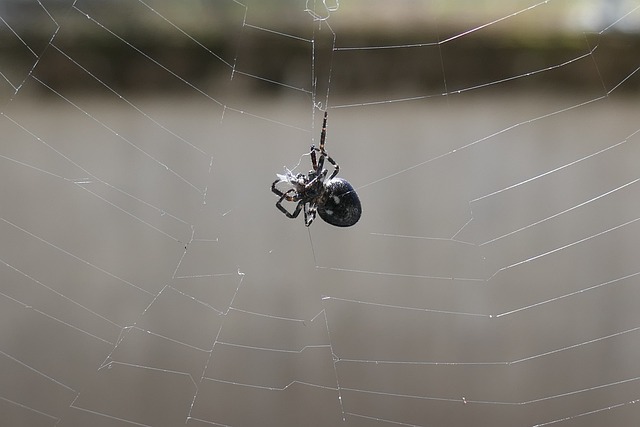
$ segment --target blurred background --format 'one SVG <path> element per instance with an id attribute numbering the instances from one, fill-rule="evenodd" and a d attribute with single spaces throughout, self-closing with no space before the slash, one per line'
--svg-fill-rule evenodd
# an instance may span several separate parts
<path id="1" fill-rule="evenodd" d="M 640 1 L 338 0 L 0 0 L 0 417 L 7 426 L 472 426 L 635 426 L 640 415 L 639 221 L 640 91 Z M 336 228 L 317 218 L 309 228 L 277 211 L 270 187 L 277 174 L 310 170 L 309 145 L 319 143 L 323 112 L 328 111 L 326 148 L 361 198 L 363 217 L 354 227 Z"/>

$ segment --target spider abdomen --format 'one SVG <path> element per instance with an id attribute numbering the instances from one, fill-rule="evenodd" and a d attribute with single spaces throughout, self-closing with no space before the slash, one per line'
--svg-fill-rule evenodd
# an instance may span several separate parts
<path id="1" fill-rule="evenodd" d="M 340 227 L 348 227 L 354 225 L 360 218 L 362 211 L 361 204 L 359 198 L 351 184 L 343 178 L 334 178 L 324 183 L 325 191 L 322 202 L 318 204 L 317 211 L 321 218 L 328 223 Z"/>

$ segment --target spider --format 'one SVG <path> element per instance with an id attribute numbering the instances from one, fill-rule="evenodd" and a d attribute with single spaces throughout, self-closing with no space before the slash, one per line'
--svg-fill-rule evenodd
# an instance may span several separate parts
<path id="1" fill-rule="evenodd" d="M 348 227 L 354 225 L 360 218 L 362 211 L 361 203 L 352 185 L 344 179 L 335 177 L 339 171 L 339 166 L 328 154 L 325 149 L 327 113 L 325 110 L 319 148 L 311 144 L 310 151 L 312 169 L 305 175 L 301 173 L 294 175 L 289 171 L 284 175 L 278 174 L 278 178 L 271 186 L 271 191 L 280 197 L 275 206 L 289 218 L 296 219 L 302 210 L 304 213 L 305 226 L 310 226 L 317 214 L 329 224 L 340 227 Z M 281 204 L 284 200 L 297 203 L 294 211 L 290 212 Z M 276 185 L 281 182 L 286 182 L 294 186 L 285 192 L 279 190 Z M 325 159 L 335 168 L 327 180 L 328 169 L 323 169 Z"/>

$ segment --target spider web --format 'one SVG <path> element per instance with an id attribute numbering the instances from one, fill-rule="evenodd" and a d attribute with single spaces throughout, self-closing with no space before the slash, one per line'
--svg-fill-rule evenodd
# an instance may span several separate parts
<path id="1" fill-rule="evenodd" d="M 0 367 L 0 415 L 14 426 L 337 425 L 359 426 L 522 425 L 636 425 L 640 388 L 637 238 L 640 233 L 637 164 L 640 130 L 637 100 L 640 60 L 631 53 L 640 27 L 640 2 L 536 1 L 500 2 L 407 2 L 255 1 L 155 1 L 23 0 L 0 5 L 2 36 L 12 53 L 0 59 L 1 183 L 0 226 Z M 308 146 L 317 142 L 324 109 L 329 110 L 327 149 L 363 201 L 363 215 L 356 227 L 331 228 L 318 217 L 309 229 L 277 212 L 269 185 L 285 168 L 304 173 L 309 166 Z M 526 42 L 560 47 L 547 55 L 512 54 Z M 372 26 L 380 31 L 377 41 L 360 35 Z M 489 37 L 492 49 L 479 50 Z"/>

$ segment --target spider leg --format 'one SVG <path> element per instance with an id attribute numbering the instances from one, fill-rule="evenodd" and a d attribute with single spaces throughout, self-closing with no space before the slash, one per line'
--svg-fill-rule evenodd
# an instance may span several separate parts
<path id="1" fill-rule="evenodd" d="M 290 189 L 285 192 L 279 190 L 275 185 L 281 181 L 277 180 L 273 182 L 271 187 L 272 191 L 279 196 L 279 200 L 276 203 L 276 207 L 289 218 L 296 218 L 299 214 L 303 204 L 301 200 L 299 201 L 296 195 L 291 195 L 291 193 L 295 193 L 295 189 Z M 295 209 L 293 213 L 290 213 L 281 203 L 285 200 L 294 202 L 298 201 L 299 202 Z"/>
<path id="2" fill-rule="evenodd" d="M 315 150 L 320 152 L 320 158 L 316 166 L 314 163 L 314 169 L 320 176 L 320 171 L 323 171 L 324 161 L 325 157 L 329 163 L 334 167 L 334 171 L 332 173 L 329 178 L 330 179 L 334 178 L 338 173 L 340 168 L 338 164 L 330 157 L 326 151 L 321 151 L 316 147 Z M 324 173 L 326 176 L 327 171 L 324 169 Z"/>
<path id="3" fill-rule="evenodd" d="M 312 165 L 313 170 L 317 172 L 318 170 L 318 165 L 316 157 L 316 151 L 320 151 L 313 145 L 311 145 L 310 149 L 310 153 Z M 321 160 L 322 162 L 322 157 Z"/>
<path id="4" fill-rule="evenodd" d="M 320 140 L 320 147 L 319 151 L 323 153 L 325 152 L 324 145 L 325 145 L 326 133 L 327 115 L 327 111 L 325 111 L 324 116 L 323 123 Z"/>
<path id="5" fill-rule="evenodd" d="M 338 164 L 325 152 L 325 155 L 327 159 L 331 164 L 334 168 L 334 170 L 332 174 L 330 175 L 329 179 L 332 179 L 338 174 L 339 170 L 340 169 Z"/>
<path id="6" fill-rule="evenodd" d="M 316 215 L 317 208 L 315 204 L 313 205 L 309 204 L 304 206 L 304 212 L 305 224 L 308 228 L 309 227 L 313 221 L 315 219 Z"/>
<path id="7" fill-rule="evenodd" d="M 272 192 L 278 195 L 278 196 L 282 196 L 284 193 L 280 190 L 276 188 L 276 184 L 277 184 L 282 181 L 280 179 L 276 179 L 278 180 L 274 181 L 271 187 Z"/>
<path id="8" fill-rule="evenodd" d="M 289 195 L 289 193 L 294 193 L 297 191 L 296 190 L 292 188 L 290 189 L 285 192 L 283 192 L 276 187 L 276 183 L 277 184 L 282 181 L 281 180 L 278 180 L 274 181 L 271 187 L 272 192 L 273 192 L 279 196 L 281 196 L 281 201 L 286 198 L 287 201 L 296 202 L 300 200 L 298 196 L 296 195 Z"/>
<path id="9" fill-rule="evenodd" d="M 324 164 L 324 160 L 326 156 L 326 152 L 321 152 L 320 159 L 317 166 L 316 171 L 319 175 L 323 169 Z"/>
<path id="10" fill-rule="evenodd" d="M 334 172 L 330 175 L 329 179 L 333 179 L 337 175 L 339 171 L 339 166 L 328 154 L 325 149 L 326 134 L 327 114 L 328 114 L 326 110 L 324 114 L 323 125 L 320 140 L 320 147 L 316 148 L 312 146 L 313 151 L 320 151 L 320 157 L 316 169 L 315 157 L 315 153 L 313 153 L 312 158 L 314 168 L 319 174 L 322 169 L 324 164 L 325 157 L 334 168 Z"/>
<path id="11" fill-rule="evenodd" d="M 288 201 L 290 196 L 286 193 L 288 193 L 295 190 L 292 189 L 281 195 L 279 200 L 276 203 L 276 207 L 289 218 L 293 219 L 297 217 L 302 209 L 304 204 L 302 200 L 299 201 L 294 211 L 291 213 L 281 204 L 285 197 Z M 295 201 L 294 199 L 289 201 Z M 306 210 L 305 213 L 306 215 Z"/>

